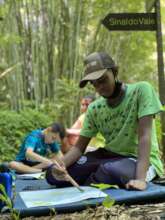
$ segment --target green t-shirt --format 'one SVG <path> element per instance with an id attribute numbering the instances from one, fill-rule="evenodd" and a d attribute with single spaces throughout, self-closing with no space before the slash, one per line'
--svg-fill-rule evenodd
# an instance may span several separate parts
<path id="1" fill-rule="evenodd" d="M 144 116 L 151 115 L 158 113 L 162 110 L 161 104 L 153 88 L 149 83 L 145 82 L 140 82 L 132 84 L 126 84 L 126 90 L 125 97 L 119 105 L 115 107 L 110 107 L 107 103 L 105 98 L 101 97 L 97 100 L 89 105 L 80 135 L 87 137 L 91 137 L 95 136 L 99 131 L 105 139 L 105 147 L 106 149 L 121 155 L 129 156 L 133 156 L 137 157 L 138 139 L 138 131 L 137 133 L 138 125 L 138 119 Z M 150 163 L 154 166 L 157 173 L 160 177 L 163 173 L 163 166 L 159 156 L 159 150 L 154 119 L 153 122 L 151 138 L 151 144 Z"/>
<path id="2" fill-rule="evenodd" d="M 93 136 L 88 145 L 89 146 L 98 148 L 106 146 L 105 145 L 105 141 L 103 136 L 99 133 L 98 132 L 94 138 Z M 80 115 L 79 119 L 81 122 L 81 127 L 82 129 L 83 125 L 85 118 L 85 113 L 84 113 Z"/>

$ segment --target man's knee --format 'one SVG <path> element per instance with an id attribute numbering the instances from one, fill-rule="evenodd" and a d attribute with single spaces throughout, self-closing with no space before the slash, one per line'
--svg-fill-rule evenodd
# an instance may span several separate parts
<path id="1" fill-rule="evenodd" d="M 106 164 L 101 164 L 97 170 L 95 174 L 95 178 L 94 179 L 99 182 L 102 183 L 112 184 L 116 184 L 116 179 L 114 174 L 113 165 L 112 167 L 110 163 L 104 163 Z"/>
<path id="2" fill-rule="evenodd" d="M 123 159 L 111 162 L 108 162 L 103 165 L 104 173 L 111 176 L 111 179 L 115 179 L 116 182 L 117 180 L 117 184 L 121 185 L 125 185 L 130 179 L 134 179 L 135 177 L 136 163 L 135 161 L 128 158 L 125 158 Z"/>
<path id="3" fill-rule="evenodd" d="M 101 164 L 95 173 L 91 174 L 92 175 L 88 178 L 87 183 L 95 182 L 99 183 L 116 184 L 123 187 L 129 180 L 134 178 L 135 174 L 135 162 L 128 159 L 129 158 L 125 158 L 117 161 L 112 161 Z"/>
<path id="4" fill-rule="evenodd" d="M 114 177 L 110 174 L 110 170 L 108 169 L 106 169 L 105 164 L 101 164 L 98 168 L 96 172 L 92 173 L 91 174 L 85 183 L 85 185 L 90 185 L 92 183 L 101 183 L 112 184 L 116 184 L 116 181 Z"/>

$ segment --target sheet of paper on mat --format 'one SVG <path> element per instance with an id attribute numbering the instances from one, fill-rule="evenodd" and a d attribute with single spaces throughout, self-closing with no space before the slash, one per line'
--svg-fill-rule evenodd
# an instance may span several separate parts
<path id="1" fill-rule="evenodd" d="M 44 178 L 44 172 L 40 172 L 36 173 L 26 174 L 22 174 L 16 175 L 19 177 L 17 178 L 26 179 L 39 179 Z"/>
<path id="2" fill-rule="evenodd" d="M 81 187 L 84 191 L 85 192 L 80 192 L 77 188 L 73 187 L 69 187 L 63 188 L 53 189 L 33 191 L 27 191 L 21 192 L 19 193 L 27 208 L 29 208 L 43 206 L 62 205 L 80 201 L 91 198 L 102 198 L 107 196 L 108 195 L 98 189 L 92 187 L 88 187 L 84 186 L 85 187 Z"/>

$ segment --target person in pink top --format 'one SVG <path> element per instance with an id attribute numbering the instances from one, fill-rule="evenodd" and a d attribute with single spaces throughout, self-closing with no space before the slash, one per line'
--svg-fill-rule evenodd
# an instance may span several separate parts
<path id="1" fill-rule="evenodd" d="M 75 122 L 71 127 L 72 128 L 66 129 L 67 136 L 66 134 L 65 140 L 62 146 L 61 147 L 62 153 L 64 153 L 64 154 L 68 152 L 72 146 L 74 146 L 79 137 L 81 129 L 82 129 L 84 120 L 85 119 L 85 115 L 88 107 L 90 103 L 94 101 L 95 100 L 95 96 L 93 95 L 86 95 L 88 96 L 84 96 L 81 100 L 80 110 L 81 114 Z M 90 142 L 86 151 L 92 151 L 99 147 L 103 147 L 105 143 L 103 142 L 105 141 L 103 137 L 99 132 L 96 136 L 97 137 L 93 137 Z"/>
<path id="2" fill-rule="evenodd" d="M 82 128 L 85 116 L 85 111 L 86 113 L 89 104 L 95 100 L 95 97 L 91 95 L 87 95 L 89 96 L 86 96 L 81 99 L 80 112 L 82 113 L 75 122 L 72 126 L 72 127 L 66 130 L 68 139 L 68 144 L 71 146 L 73 146 L 76 142 L 78 139 L 81 129 Z"/>

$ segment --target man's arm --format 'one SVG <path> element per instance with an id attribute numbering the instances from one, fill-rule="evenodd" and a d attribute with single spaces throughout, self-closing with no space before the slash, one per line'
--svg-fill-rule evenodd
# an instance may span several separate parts
<path id="1" fill-rule="evenodd" d="M 63 163 L 64 161 L 65 167 L 68 167 L 78 160 L 81 156 L 85 150 L 91 138 L 87 138 L 83 136 L 79 136 L 79 138 L 77 142 L 74 147 L 71 148 L 64 156 Z M 57 166 L 53 166 L 55 167 L 52 167 L 53 176 L 58 180 L 64 180 L 68 181 L 68 178 L 66 174 L 66 170 L 62 168 L 62 169 Z"/>
<path id="2" fill-rule="evenodd" d="M 139 120 L 139 129 L 138 131 L 139 141 L 138 156 L 138 160 L 136 172 L 136 179 L 140 179 L 145 181 L 147 171 L 149 167 L 150 151 L 151 141 L 151 137 L 152 123 L 153 117 L 152 115 L 150 116 L 146 116 L 140 119 Z"/>
<path id="3" fill-rule="evenodd" d="M 146 181 L 145 182 L 146 175 L 149 165 L 150 151 L 151 139 L 151 135 L 152 125 L 153 115 L 149 115 L 151 116 L 145 116 L 139 119 L 138 132 L 138 143 L 139 141 L 138 148 L 138 157 L 136 171 L 136 175 L 135 180 L 130 180 L 126 185 L 127 188 L 135 188 L 140 190 L 144 190 L 147 186 Z"/>
<path id="4" fill-rule="evenodd" d="M 84 152 L 91 138 L 88 138 L 80 135 L 77 142 L 76 142 L 75 146 L 72 147 L 67 154 L 64 155 L 64 162 L 66 167 L 70 166 L 71 165 L 79 159 Z"/>
<path id="5" fill-rule="evenodd" d="M 54 163 L 58 162 L 59 165 L 63 167 L 65 166 L 63 162 L 64 158 L 64 156 L 62 152 L 60 151 L 62 150 L 58 151 L 57 153 L 53 153 L 50 159 L 52 159 L 50 160 Z"/>

